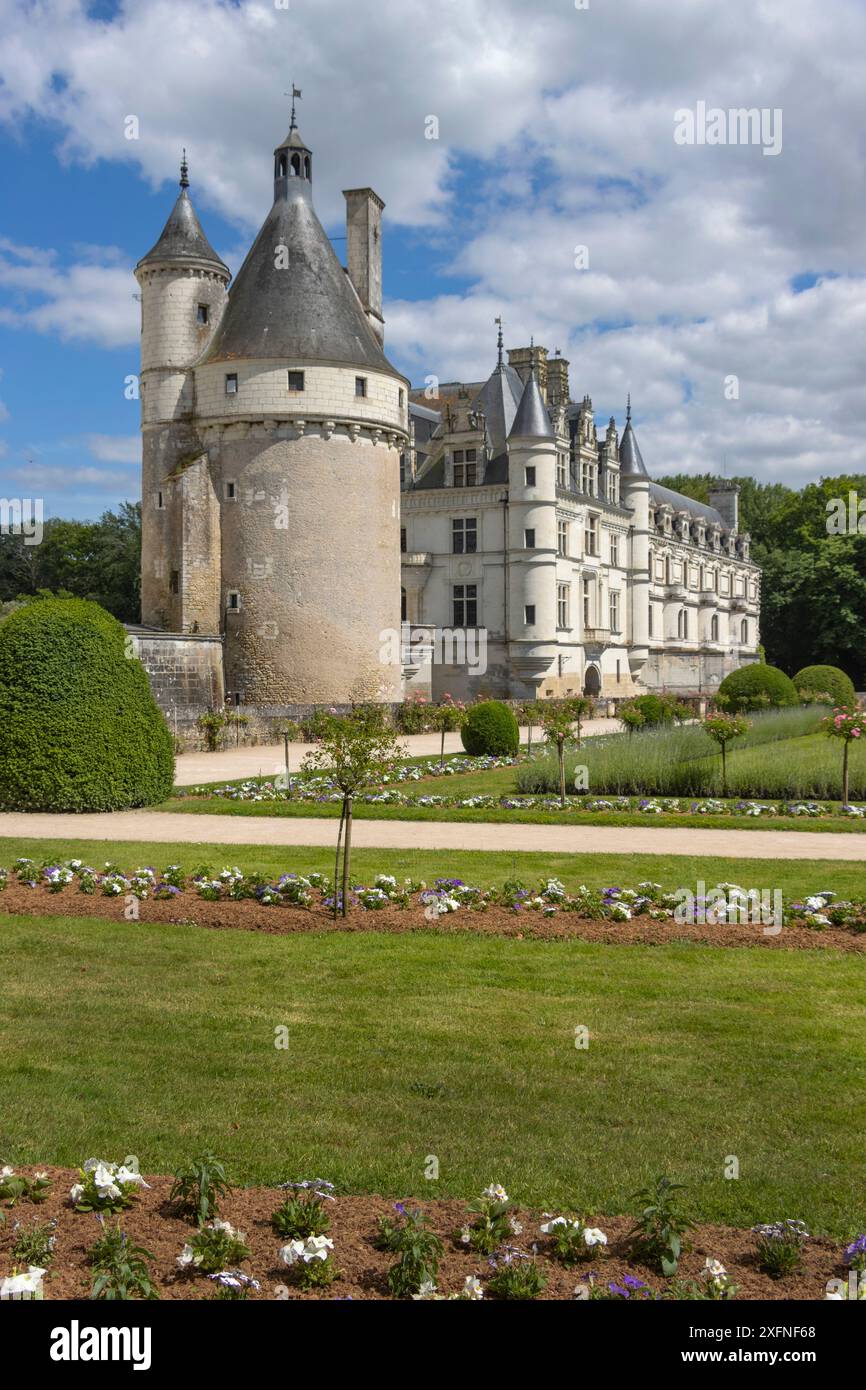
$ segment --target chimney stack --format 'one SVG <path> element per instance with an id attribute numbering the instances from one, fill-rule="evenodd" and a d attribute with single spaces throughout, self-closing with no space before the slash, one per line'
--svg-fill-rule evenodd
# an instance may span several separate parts
<path id="1" fill-rule="evenodd" d="M 370 187 L 343 191 L 346 200 L 347 250 L 348 273 L 370 324 L 380 343 L 384 341 L 384 321 L 382 313 L 382 265 L 381 232 L 382 214 L 385 204 Z"/>
<path id="2" fill-rule="evenodd" d="M 736 534 L 739 528 L 738 521 L 739 486 L 734 482 L 723 479 L 717 479 L 709 491 L 709 504 L 719 512 L 726 528 Z"/>

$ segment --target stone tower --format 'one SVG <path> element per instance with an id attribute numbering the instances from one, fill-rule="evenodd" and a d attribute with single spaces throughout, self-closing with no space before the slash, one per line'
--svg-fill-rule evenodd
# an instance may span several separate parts
<path id="1" fill-rule="evenodd" d="M 557 540 L 556 496 L 557 447 L 555 435 L 535 372 L 531 367 L 508 437 L 509 517 L 509 608 L 511 612 L 509 654 L 510 667 L 524 682 L 538 681 L 555 660 L 557 645 L 556 576 Z"/>
<path id="2" fill-rule="evenodd" d="M 651 556 L 649 511 L 650 507 L 650 479 L 640 451 L 631 421 L 631 404 L 629 395 L 625 428 L 619 449 L 621 494 L 623 505 L 633 511 L 631 554 L 631 647 L 629 653 L 629 665 L 633 678 L 639 677 L 649 658 L 650 615 Z"/>
<path id="3" fill-rule="evenodd" d="M 165 438 L 145 465 L 145 511 L 173 507 L 177 520 L 159 529 L 150 517 L 143 549 L 143 574 L 153 570 L 142 611 L 145 623 L 201 632 L 212 619 L 224 635 L 226 687 L 241 703 L 274 713 L 296 706 L 400 699 L 400 666 L 386 664 L 400 626 L 399 458 L 408 437 L 408 383 L 385 358 L 381 344 L 381 201 L 371 189 L 353 190 L 347 197 L 351 256 L 348 273 L 340 264 L 312 204 L 313 156 L 298 132 L 293 110 L 290 132 L 274 152 L 274 203 L 226 298 L 227 270 L 210 251 L 215 288 L 212 301 L 178 291 L 169 303 L 147 297 L 155 257 L 169 230 L 136 270 L 142 285 L 143 357 L 148 372 L 172 382 L 172 394 L 160 410 Z M 142 410 L 146 433 L 154 427 L 149 395 Z"/>

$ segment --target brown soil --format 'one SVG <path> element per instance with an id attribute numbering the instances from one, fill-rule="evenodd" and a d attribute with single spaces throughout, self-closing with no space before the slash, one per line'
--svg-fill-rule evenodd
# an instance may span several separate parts
<path id="1" fill-rule="evenodd" d="M 778 936 L 765 936 L 759 926 L 740 924 L 685 926 L 670 919 L 658 921 L 643 916 L 624 923 L 583 919 L 574 913 L 561 911 L 551 918 L 530 910 L 516 913 L 500 906 L 478 911 L 463 909 L 430 922 L 416 903 L 405 909 L 394 907 L 371 911 L 356 907 L 335 922 L 325 907 L 263 906 L 252 900 L 209 902 L 188 891 L 168 900 L 145 899 L 139 903 L 139 921 L 203 927 L 216 930 L 231 929 L 278 934 L 330 931 L 468 933 L 546 940 L 577 939 L 596 943 L 661 945 L 679 941 L 722 946 L 759 946 L 777 949 L 832 948 L 848 952 L 866 953 L 866 933 L 832 926 L 821 931 L 799 926 L 786 926 Z M 0 897 L 0 913 L 112 919 L 124 922 L 124 898 L 82 894 L 73 885 L 58 893 L 41 887 L 32 889 L 11 879 Z"/>
<path id="2" fill-rule="evenodd" d="M 275 1189 L 253 1188 L 235 1190 L 221 1205 L 220 1216 L 244 1233 L 252 1254 L 241 1268 L 260 1282 L 259 1299 L 287 1297 L 377 1299 L 390 1297 L 385 1277 L 392 1257 L 373 1247 L 378 1217 L 393 1214 L 393 1201 L 377 1196 L 340 1196 L 328 1206 L 338 1279 L 325 1289 L 305 1292 L 294 1286 L 292 1272 L 281 1265 L 277 1254 L 284 1241 L 271 1230 L 270 1216 L 286 1195 Z M 737 1299 L 823 1300 L 829 1278 L 845 1277 L 840 1245 L 820 1237 L 805 1242 L 801 1271 L 775 1282 L 760 1271 L 755 1260 L 755 1238 L 750 1232 L 708 1224 L 691 1232 L 691 1249 L 680 1261 L 680 1278 L 699 1279 L 707 1256 L 720 1260 L 739 1289 Z M 88 1298 L 92 1280 L 86 1253 L 101 1232 L 95 1215 L 74 1212 L 67 1195 L 78 1174 L 68 1169 L 48 1168 L 53 1185 L 43 1205 L 20 1204 L 0 1228 L 0 1277 L 11 1273 L 14 1220 L 28 1226 L 57 1218 L 54 1256 L 43 1284 L 46 1299 Z M 150 1187 L 119 1217 L 126 1232 L 153 1255 L 152 1277 L 162 1299 L 213 1298 L 215 1288 L 206 1275 L 178 1271 L 175 1259 L 195 1228 L 169 1206 L 170 1177 L 147 1177 Z M 546 1256 L 547 1239 L 538 1232 L 541 1213 L 524 1209 L 514 1212 L 524 1229 L 511 1243 L 529 1254 L 535 1245 L 547 1282 L 542 1299 L 570 1299 L 591 1270 L 599 1283 L 617 1282 L 626 1274 L 634 1275 L 661 1293 L 667 1282 L 655 1271 L 628 1258 L 626 1235 L 632 1223 L 628 1217 L 590 1217 L 609 1236 L 608 1252 L 567 1268 Z M 459 1200 L 408 1201 L 408 1209 L 423 1208 L 429 1226 L 445 1243 L 437 1288 L 444 1293 L 461 1291 L 465 1277 L 474 1273 L 485 1283 L 490 1272 L 486 1258 L 463 1247 L 456 1234 L 467 1219 L 466 1205 Z"/>

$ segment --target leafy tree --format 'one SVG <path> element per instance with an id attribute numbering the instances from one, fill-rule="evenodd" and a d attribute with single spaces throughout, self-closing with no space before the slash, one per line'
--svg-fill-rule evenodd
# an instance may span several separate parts
<path id="1" fill-rule="evenodd" d="M 842 706 L 834 710 L 832 715 L 822 721 L 825 733 L 829 736 L 841 740 L 843 744 L 842 794 L 842 806 L 849 805 L 849 751 L 851 743 L 862 739 L 866 742 L 866 711 L 854 706 Z"/>
<path id="2" fill-rule="evenodd" d="M 393 771 L 402 754 L 393 729 L 386 721 L 382 706 L 363 704 L 344 716 L 324 714 L 319 725 L 319 745 L 304 759 L 305 770 L 327 772 L 343 795 L 336 851 L 333 905 L 333 915 L 336 920 L 339 899 L 343 918 L 347 916 L 350 865 L 353 798 L 370 785 L 378 784 Z M 339 893 L 341 844 L 345 827 L 345 838 L 342 851 L 342 887 Z"/>
<path id="3" fill-rule="evenodd" d="M 703 727 L 720 749 L 722 768 L 722 795 L 725 796 L 727 791 L 726 774 L 726 759 L 727 743 L 745 734 L 750 726 L 748 721 L 741 716 L 714 711 L 703 720 Z"/>
<path id="4" fill-rule="evenodd" d="M 566 804 L 565 751 L 568 741 L 574 737 L 572 725 L 586 709 L 577 709 L 587 703 L 582 697 L 574 699 L 540 704 L 540 719 L 545 739 L 556 750 L 559 770 L 560 805 L 564 808 Z"/>

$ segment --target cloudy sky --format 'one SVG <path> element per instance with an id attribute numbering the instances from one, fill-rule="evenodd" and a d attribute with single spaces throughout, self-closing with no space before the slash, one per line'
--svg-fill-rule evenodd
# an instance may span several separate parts
<path id="1" fill-rule="evenodd" d="M 271 204 L 272 150 L 285 133 L 291 81 L 303 88 L 299 125 L 313 152 L 316 208 L 331 236 L 344 234 L 342 188 L 371 184 L 386 201 L 385 278 L 386 350 L 412 380 L 485 377 L 495 361 L 495 316 L 504 318 L 507 345 L 540 342 L 570 358 L 572 397 L 590 393 L 599 418 L 622 420 L 629 390 L 644 456 L 652 472 L 716 470 L 801 484 L 822 475 L 866 469 L 866 9 L 861 0 L 358 0 L 0 0 L 0 133 L 4 198 L 0 218 L 0 495 L 43 495 L 47 514 L 85 517 L 138 495 L 138 404 L 124 399 L 124 380 L 138 365 L 138 308 L 131 268 L 156 239 L 175 198 L 180 147 L 188 147 L 194 201 L 213 245 L 234 270 Z M 768 112 L 765 143 L 680 143 L 683 110 L 698 114 L 700 102 L 711 112 L 753 107 Z"/>

